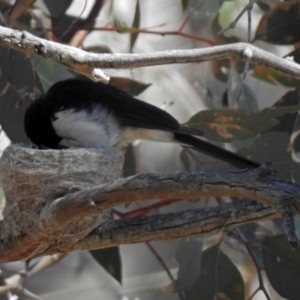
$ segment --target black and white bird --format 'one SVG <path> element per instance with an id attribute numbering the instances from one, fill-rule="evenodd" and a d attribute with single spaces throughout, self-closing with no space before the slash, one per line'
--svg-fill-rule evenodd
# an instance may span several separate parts
<path id="1" fill-rule="evenodd" d="M 178 121 L 165 111 L 135 98 L 123 91 L 111 85 L 89 81 L 72 79 L 55 83 L 43 97 L 31 103 L 25 113 L 24 121 L 26 134 L 34 144 L 40 148 L 57 148 L 62 139 L 68 139 L 76 141 L 79 146 L 89 148 L 124 147 L 133 141 L 138 139 L 177 143 L 188 146 L 195 150 L 229 163 L 239 168 L 253 168 L 260 167 L 259 163 L 209 143 L 194 136 L 203 134 L 199 131 L 189 127 L 180 125 Z"/>

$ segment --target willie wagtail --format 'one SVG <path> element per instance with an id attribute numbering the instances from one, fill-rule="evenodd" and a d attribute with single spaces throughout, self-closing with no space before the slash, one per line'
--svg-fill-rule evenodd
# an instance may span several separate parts
<path id="1" fill-rule="evenodd" d="M 137 139 L 179 143 L 190 147 L 195 150 L 227 162 L 239 168 L 253 168 L 260 167 L 259 163 L 209 143 L 194 136 L 203 134 L 199 131 L 189 127 L 180 125 L 177 120 L 165 111 L 147 103 L 134 98 L 129 94 L 113 86 L 97 82 L 73 79 L 56 82 L 43 97 L 31 103 L 25 113 L 25 130 L 27 135 L 34 144 L 40 148 L 57 148 L 62 139 L 68 139 L 76 141 L 79 146 L 90 148 L 123 147 Z"/>

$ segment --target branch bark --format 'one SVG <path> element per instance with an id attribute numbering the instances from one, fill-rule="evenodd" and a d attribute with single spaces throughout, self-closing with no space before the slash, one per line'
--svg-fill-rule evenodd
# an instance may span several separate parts
<path id="1" fill-rule="evenodd" d="M 86 149 L 57 151 L 53 150 L 37 150 L 12 146 L 5 151 L 1 161 L 1 177 L 8 201 L 4 213 L 4 220 L 0 225 L 0 262 L 23 259 L 40 255 L 59 253 L 66 253 L 76 250 L 91 249 L 152 240 L 178 237 L 198 233 L 211 233 L 251 221 L 281 217 L 284 207 L 288 205 L 290 214 L 298 214 L 300 210 L 299 198 L 300 186 L 274 178 L 265 167 L 259 169 L 227 172 L 179 172 L 166 174 L 154 173 L 138 175 L 114 181 L 108 174 L 119 177 L 121 176 L 110 168 L 120 167 L 120 153 L 114 149 L 99 151 Z M 114 220 L 106 212 L 118 205 L 150 199 L 199 198 L 209 196 L 225 196 L 244 197 L 257 201 L 251 202 L 243 200 L 211 207 L 160 215 Z M 99 179 L 103 182 L 111 182 L 94 187 Z M 91 165 L 95 166 L 91 173 L 86 171 L 91 169 Z M 103 170 L 107 164 L 111 171 Z M 65 189 L 73 185 L 73 190 Z M 84 173 L 79 170 L 85 166 Z M 68 194 L 59 198 L 59 194 Z M 93 157 L 89 162 L 87 157 Z M 69 168 L 72 160 L 72 169 Z"/>
<path id="2" fill-rule="evenodd" d="M 293 62 L 287 59 L 284 59 L 247 43 L 240 43 L 209 47 L 200 49 L 163 51 L 159 52 L 138 54 L 100 54 L 90 53 L 77 48 L 64 45 L 39 38 L 29 33 L 11 29 L 0 26 L 0 45 L 6 47 L 31 55 L 36 55 L 59 62 L 70 68 L 95 80 L 93 73 L 95 73 L 95 69 L 102 68 L 126 69 L 158 65 L 179 63 L 199 62 L 232 57 L 232 58 L 239 59 L 256 64 L 263 64 L 271 68 L 295 77 L 300 78 L 300 65 Z M 100 80 L 106 82 L 110 79 L 102 73 Z"/>

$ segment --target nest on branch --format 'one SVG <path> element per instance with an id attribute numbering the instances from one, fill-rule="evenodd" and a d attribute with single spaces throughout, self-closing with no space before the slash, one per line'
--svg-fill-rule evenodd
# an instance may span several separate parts
<path id="1" fill-rule="evenodd" d="M 97 226 L 103 222 L 105 214 L 90 216 L 84 218 L 79 222 L 68 224 L 67 228 L 57 230 L 52 229 L 50 224 L 39 224 L 39 218 L 42 210 L 52 201 L 68 194 L 94 187 L 101 184 L 115 181 L 122 176 L 123 153 L 113 148 L 97 150 L 93 149 L 40 150 L 25 147 L 18 145 L 11 145 L 4 152 L 0 161 L 0 181 L 5 193 L 6 201 L 5 207 L 3 213 L 4 220 L 0 223 L 1 237 L 2 242 L 13 241 L 24 235 L 34 235 L 37 239 L 39 238 L 52 239 L 57 242 L 58 235 L 65 238 L 77 236 L 79 238 L 83 237 Z"/>

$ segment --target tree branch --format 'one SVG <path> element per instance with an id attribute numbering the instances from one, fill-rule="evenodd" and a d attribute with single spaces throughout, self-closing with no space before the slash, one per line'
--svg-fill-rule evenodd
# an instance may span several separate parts
<path id="1" fill-rule="evenodd" d="M 70 222 L 73 222 L 85 216 L 110 209 L 116 206 L 142 200 L 162 198 L 165 199 L 172 199 L 175 197 L 185 199 L 190 198 L 209 197 L 220 197 L 224 196 L 249 198 L 260 202 L 275 208 L 279 208 L 281 201 L 287 201 L 292 202 L 295 207 L 300 209 L 300 203 L 298 199 L 300 194 L 300 186 L 282 181 L 272 177 L 261 177 L 261 168 L 256 170 L 223 172 L 188 172 L 164 173 L 153 173 L 138 175 L 118 180 L 111 184 L 107 184 L 77 192 L 58 199 L 50 203 L 44 210 L 46 217 L 41 217 L 41 222 L 49 222 L 50 220 L 59 226 L 64 226 Z"/>
<path id="2" fill-rule="evenodd" d="M 36 150 L 12 145 L 5 151 L 1 160 L 1 179 L 7 198 L 7 202 L 4 213 L 4 220 L 0 225 L 0 262 L 22 259 L 39 255 L 59 253 L 67 253 L 72 251 L 147 241 L 155 239 L 173 238 L 191 234 L 221 231 L 226 227 L 240 225 L 250 221 L 280 217 L 288 208 L 289 216 L 300 212 L 299 202 L 300 186 L 274 178 L 265 167 L 259 169 L 225 172 L 179 172 L 166 174 L 154 173 L 138 175 L 114 181 L 120 175 L 111 168 L 120 168 L 120 152 L 112 148 L 99 151 L 86 149 L 57 151 L 53 150 Z M 229 196 L 250 198 L 259 202 L 239 201 L 218 206 L 160 215 L 132 218 L 126 218 L 113 221 L 107 212 L 115 206 L 132 202 L 153 199 L 171 199 L 175 197 L 185 199 L 212 196 Z M 97 181 L 110 182 L 95 187 Z M 67 195 L 59 198 L 58 194 Z"/>
<path id="3" fill-rule="evenodd" d="M 64 252 L 68 252 L 76 250 L 81 250 L 103 248 L 124 244 L 144 242 L 154 240 L 162 240 L 197 234 L 208 234 L 220 233 L 233 227 L 242 225 L 246 223 L 269 219 L 280 218 L 281 216 L 276 209 L 263 205 L 254 201 L 242 201 L 221 204 L 217 206 L 160 215 L 122 219 L 114 221 L 111 227 L 100 230 L 95 230 L 81 241 L 72 247 L 67 247 L 59 250 Z"/>
<path id="4" fill-rule="evenodd" d="M 256 64 L 263 64 L 271 68 L 292 76 L 300 78 L 300 66 L 292 61 L 282 58 L 251 45 L 244 43 L 240 43 L 210 47 L 200 49 L 164 51 L 151 53 L 137 54 L 98 54 L 86 52 L 80 49 L 56 43 L 36 37 L 29 33 L 11 29 L 0 26 L 0 45 L 31 55 L 36 55 L 59 62 L 72 69 L 89 77 L 94 79 L 93 73 L 95 68 L 102 68 L 126 69 L 157 65 L 180 63 L 199 62 L 212 60 L 232 57 Z M 107 82 L 108 78 L 103 73 L 101 80 Z"/>

